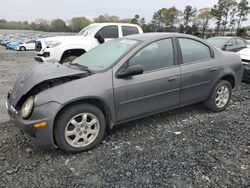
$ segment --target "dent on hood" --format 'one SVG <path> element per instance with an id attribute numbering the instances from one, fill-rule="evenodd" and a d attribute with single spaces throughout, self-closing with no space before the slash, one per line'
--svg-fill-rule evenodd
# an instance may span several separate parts
<path id="1" fill-rule="evenodd" d="M 81 77 L 86 77 L 86 75 L 75 75 L 71 76 L 68 76 L 59 78 L 49 79 L 51 80 L 46 80 L 36 85 L 32 88 L 25 94 L 21 97 L 16 106 L 16 108 L 20 108 L 23 103 L 26 99 L 26 98 L 30 96 L 34 96 L 43 91 L 52 87 L 54 87 L 65 83 L 68 82 L 78 79 L 83 78 Z"/>
<path id="2" fill-rule="evenodd" d="M 16 107 L 22 104 L 23 100 L 24 100 L 31 95 L 35 95 L 40 92 L 46 89 L 77 79 L 88 76 L 88 73 L 83 71 L 73 69 L 62 65 L 54 64 L 34 64 L 31 69 L 29 69 L 22 74 L 17 80 L 15 84 L 11 93 L 10 98 L 12 105 L 16 106 Z"/>

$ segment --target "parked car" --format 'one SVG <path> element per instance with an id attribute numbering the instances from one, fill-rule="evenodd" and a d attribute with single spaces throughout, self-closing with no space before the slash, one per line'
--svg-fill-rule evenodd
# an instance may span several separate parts
<path id="1" fill-rule="evenodd" d="M 225 51 L 228 51 L 237 52 L 242 49 L 247 48 L 249 44 L 246 40 L 239 37 L 228 37 L 223 36 L 219 37 L 212 37 L 208 39 L 207 38 L 207 43 L 208 42 L 213 45 Z"/>
<path id="2" fill-rule="evenodd" d="M 76 58 L 105 41 L 109 41 L 109 40 L 133 34 L 143 33 L 142 29 L 137 25 L 133 24 L 117 23 L 95 23 L 85 28 L 78 33 L 77 36 L 70 36 L 50 37 L 43 39 L 37 40 L 36 45 L 37 56 L 35 58 L 36 61 L 41 62 L 59 62 L 63 63 L 67 62 L 72 61 Z"/>
<path id="3" fill-rule="evenodd" d="M 247 81 L 250 82 L 250 48 L 247 48 L 243 49 L 238 52 L 237 52 L 241 57 L 244 69 L 243 81 Z"/>
<path id="4" fill-rule="evenodd" d="M 18 49 L 18 50 L 22 51 L 31 50 L 35 50 L 35 42 L 37 41 L 34 40 L 30 40 L 24 43 L 21 43 Z"/>
<path id="5" fill-rule="evenodd" d="M 20 42 L 18 41 L 15 41 L 11 42 L 7 44 L 6 45 L 6 49 L 14 49 L 19 48 L 20 44 Z"/>
<path id="6" fill-rule="evenodd" d="M 153 114 L 203 101 L 207 108 L 215 112 L 223 111 L 229 104 L 233 88 L 237 88 L 242 79 L 243 69 L 240 57 L 237 53 L 224 52 L 196 37 L 188 35 L 173 33 L 150 33 L 141 35 L 133 35 L 107 42 L 93 49 L 71 62 L 62 65 L 58 63 L 36 63 L 18 78 L 12 90 L 8 95 L 6 104 L 11 120 L 19 127 L 21 131 L 33 140 L 36 144 L 45 146 L 58 147 L 66 151 L 75 153 L 91 149 L 102 141 L 106 128 L 111 128 L 115 125 Z"/>

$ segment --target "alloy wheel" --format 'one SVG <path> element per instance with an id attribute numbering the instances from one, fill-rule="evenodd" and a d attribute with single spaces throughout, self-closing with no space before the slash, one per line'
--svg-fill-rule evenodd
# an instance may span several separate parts
<path id="1" fill-rule="evenodd" d="M 70 120 L 65 128 L 65 138 L 68 144 L 74 147 L 78 148 L 87 146 L 93 142 L 95 140 L 99 133 L 100 129 L 100 123 L 98 119 L 94 114 L 88 113 L 82 113 L 77 115 Z"/>
<path id="2" fill-rule="evenodd" d="M 216 95 L 215 102 L 217 106 L 217 107 L 222 108 L 227 104 L 230 97 L 230 92 L 228 87 L 224 85 L 220 87 L 217 91 Z"/>

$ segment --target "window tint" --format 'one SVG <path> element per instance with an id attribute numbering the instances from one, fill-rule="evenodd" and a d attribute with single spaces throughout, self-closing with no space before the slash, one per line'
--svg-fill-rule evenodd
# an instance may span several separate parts
<path id="1" fill-rule="evenodd" d="M 98 33 L 99 33 L 105 38 L 118 38 L 119 34 L 118 36 L 118 26 L 106 26 L 102 28 L 101 28 Z"/>
<path id="2" fill-rule="evenodd" d="M 174 53 L 173 49 L 172 40 L 170 39 L 166 39 L 164 40 L 158 41 L 151 44 L 147 46 L 140 51 L 129 61 L 129 65 L 141 65 L 146 73 L 146 71 L 147 71 L 164 68 L 166 67 L 173 66 L 174 64 Z"/>
<path id="3" fill-rule="evenodd" d="M 188 63 L 192 62 L 199 61 L 211 58 L 210 48 L 206 45 L 198 41 L 190 39 L 182 38 L 178 38 L 179 42 L 182 53 L 183 63 Z"/>
<path id="4" fill-rule="evenodd" d="M 129 26 L 122 26 L 122 30 L 123 36 L 126 36 L 134 34 L 138 34 L 139 33 L 138 28 Z"/>

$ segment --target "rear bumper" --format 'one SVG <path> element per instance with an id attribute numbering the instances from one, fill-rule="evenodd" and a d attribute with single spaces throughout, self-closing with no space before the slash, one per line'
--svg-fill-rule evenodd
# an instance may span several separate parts
<path id="1" fill-rule="evenodd" d="M 6 106 L 6 107 L 12 123 L 17 127 L 21 130 L 20 131 L 36 145 L 45 148 L 55 148 L 57 147 L 54 141 L 53 130 L 53 128 L 55 116 L 57 112 L 60 107 L 60 104 L 53 102 L 48 103 L 34 108 L 32 114 L 30 118 L 26 120 L 21 117 L 20 115 L 10 103 L 7 99 Z M 34 124 L 39 122 L 43 122 L 44 120 L 48 124 L 44 127 L 36 128 L 35 129 Z"/>

